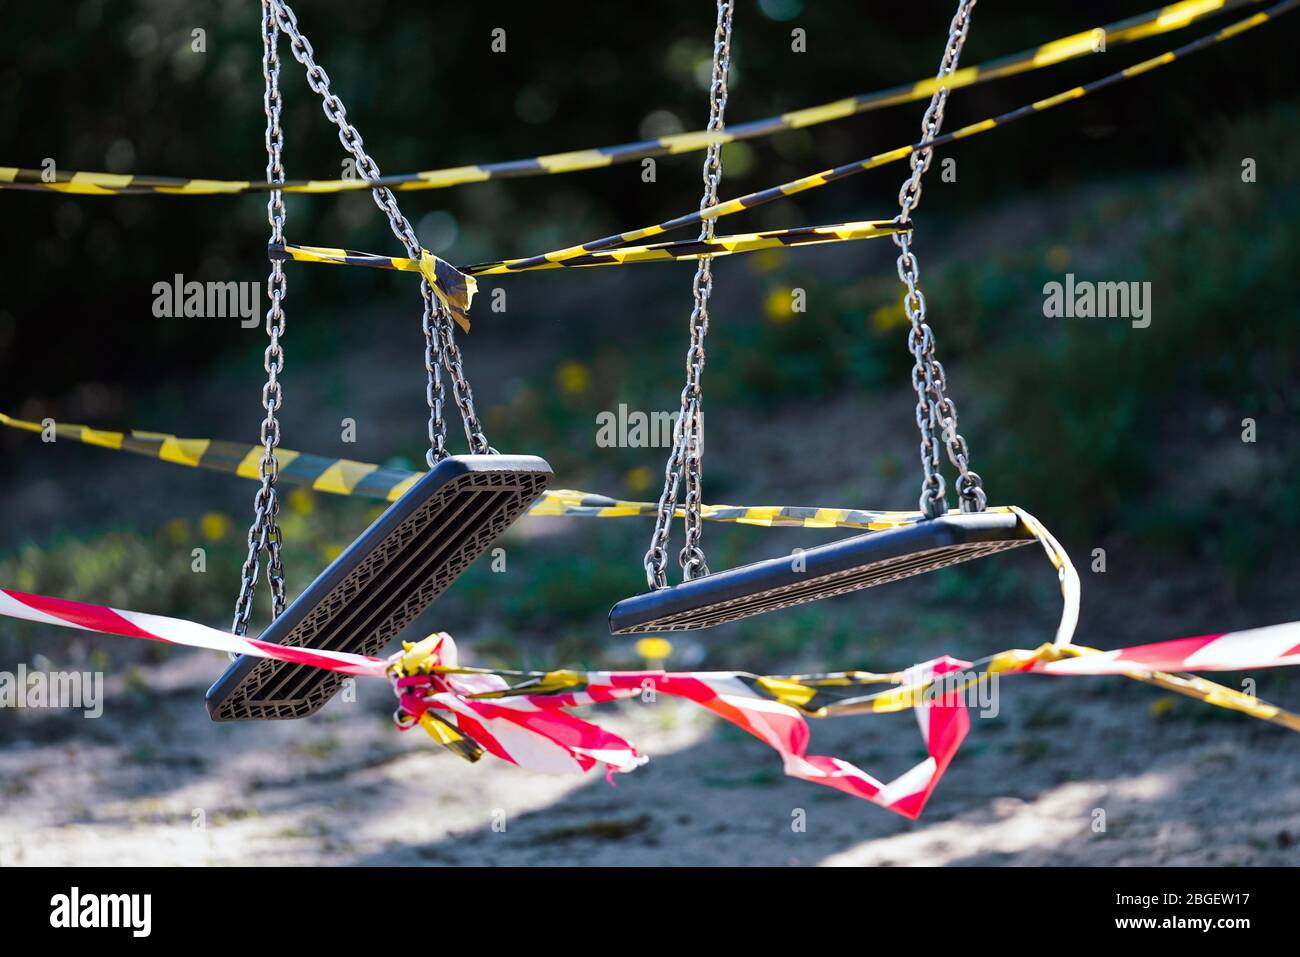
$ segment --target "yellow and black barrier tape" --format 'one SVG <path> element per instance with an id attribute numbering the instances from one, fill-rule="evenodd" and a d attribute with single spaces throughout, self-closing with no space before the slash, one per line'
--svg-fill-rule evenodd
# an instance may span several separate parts
<path id="1" fill-rule="evenodd" d="M 545 262 L 532 265 L 529 270 L 607 266 L 635 263 L 692 260 L 708 256 L 712 258 L 778 247 L 813 245 L 884 237 L 909 230 L 909 226 L 886 220 L 879 220 L 773 230 L 765 232 L 716 237 L 710 240 L 686 240 L 620 248 L 557 262 Z M 272 259 L 343 265 L 354 265 L 427 274 L 421 267 L 423 261 L 373 254 L 340 248 L 271 243 L 268 248 Z M 472 285 L 476 276 L 509 274 L 527 270 L 512 268 L 510 263 L 465 267 L 460 270 L 446 267 Z M 461 325 L 468 331 L 468 319 Z"/>
<path id="2" fill-rule="evenodd" d="M 179 465 L 221 472 L 259 481 L 262 446 L 201 438 L 182 438 L 171 434 L 141 431 L 115 432 L 68 423 L 26 421 L 0 413 L 0 425 L 12 428 L 119 451 L 124 451 Z M 394 502 L 425 472 L 300 452 L 278 447 L 279 481 L 325 493 Z M 703 516 L 705 520 L 768 527 L 841 528 L 880 530 L 918 522 L 924 515 L 919 512 L 784 506 L 704 505 Z M 656 503 L 626 501 L 577 490 L 548 490 L 532 507 L 528 514 L 543 517 L 582 517 L 615 518 L 656 515 Z"/>
<path id="3" fill-rule="evenodd" d="M 25 421 L 0 413 L 0 425 L 91 445 L 143 455 L 158 460 L 260 480 L 261 446 L 140 431 L 114 432 L 79 425 Z M 769 694 L 814 717 L 867 713 L 889 713 L 912 708 L 928 684 L 909 683 L 906 672 L 885 674 L 848 672 L 818 675 L 748 676 Z M 277 450 L 280 480 L 326 493 L 394 501 L 425 473 L 297 452 L 282 448 Z M 842 528 L 877 531 L 923 521 L 922 512 L 809 507 L 704 505 L 704 520 L 771 527 Z M 1056 644 L 1045 644 L 1032 651 L 1010 650 L 976 663 L 984 669 L 967 684 L 982 682 L 1003 671 L 1013 671 L 1033 660 L 1096 653 L 1095 649 L 1072 644 L 1071 638 L 1077 618 L 1078 584 L 1067 555 L 1047 530 L 1021 509 L 995 506 L 990 511 L 1014 511 L 1039 540 L 1060 576 L 1065 606 Z M 1127 677 L 1300 732 L 1300 716 L 1241 692 L 1191 674 L 1132 672 Z M 548 490 L 527 514 L 542 517 L 648 517 L 656 514 L 656 503 L 623 501 L 576 490 Z M 541 687 L 567 687 L 571 672 L 497 672 L 528 679 L 505 693 L 537 692 Z M 886 690 L 863 695 L 859 690 L 874 684 L 890 684 Z"/>
<path id="4" fill-rule="evenodd" d="M 722 131 L 699 130 L 618 145 L 591 148 L 504 162 L 446 168 L 386 176 L 374 179 L 294 180 L 281 185 L 286 192 L 333 193 L 384 186 L 399 190 L 444 188 L 495 179 L 514 178 L 590 170 L 651 157 L 685 154 L 706 149 L 710 144 L 743 141 L 850 117 L 878 109 L 926 99 L 933 94 L 938 82 L 931 78 L 838 100 L 728 127 Z M 1126 19 L 1065 36 L 1037 47 L 957 71 L 946 78 L 943 85 L 951 91 L 1047 67 L 1115 47 L 1185 28 L 1209 16 L 1260 3 L 1265 0 L 1184 0 Z M 52 181 L 46 183 L 44 170 L 0 166 L 0 189 L 38 190 L 89 195 L 152 194 L 190 196 L 231 194 L 268 191 L 271 184 L 256 181 L 181 178 L 82 171 L 56 172 Z"/>
<path id="5" fill-rule="evenodd" d="M 851 671 L 825 674 L 767 675 L 732 673 L 732 678 L 812 718 L 897 713 L 921 705 L 935 680 L 911 681 L 908 672 L 880 673 Z M 1131 672 L 1126 677 L 1300 732 L 1300 716 L 1253 696 L 1191 674 Z M 573 670 L 527 671 L 458 666 L 433 669 L 440 674 L 491 674 L 502 678 L 508 687 L 470 696 L 485 699 L 549 693 L 581 693 L 587 686 L 587 675 Z M 1073 645 L 1061 648 L 1048 642 L 1033 650 L 1011 649 L 977 662 L 980 672 L 944 682 L 943 692 L 960 695 L 1002 673 L 1018 671 L 1036 661 L 1051 661 L 1064 657 L 1098 653 L 1096 649 Z M 865 688 L 887 684 L 886 689 L 864 694 Z"/>
<path id="6" fill-rule="evenodd" d="M 920 512 L 789 506 L 754 506 L 702 505 L 702 516 L 705 520 L 767 527 L 844 528 L 876 531 L 915 523 L 925 516 Z M 614 518 L 621 517 L 651 517 L 657 514 L 657 503 L 618 500 L 592 493 L 570 490 L 550 490 L 530 509 L 529 514 L 537 516 Z M 685 515 L 684 507 L 677 507 L 676 514 L 679 518 Z"/>
<path id="7" fill-rule="evenodd" d="M 812 718 L 898 713 L 922 705 L 937 682 L 931 675 L 917 680 L 909 670 L 887 673 L 848 671 L 816 674 L 762 675 L 741 672 L 731 674 L 737 681 Z M 1125 677 L 1300 732 L 1300 716 L 1263 700 L 1196 675 L 1137 671 L 1125 673 Z M 1045 643 L 1034 649 L 1009 649 L 973 663 L 970 670 L 943 678 L 943 693 L 961 696 L 972 688 L 998 679 L 1002 674 L 1022 672 L 1034 663 L 1100 653 L 1087 646 Z M 568 669 L 531 671 L 455 666 L 433 668 L 439 674 L 491 674 L 504 679 L 506 687 L 471 696 L 482 700 L 529 694 L 580 693 L 587 689 L 588 675 Z"/>
<path id="8" fill-rule="evenodd" d="M 417 273 L 426 280 L 440 301 L 466 333 L 470 330 L 469 310 L 478 286 L 474 278 L 426 250 L 421 250 L 420 260 L 357 252 L 341 248 L 292 245 L 273 243 L 268 245 L 270 259 L 346 265 L 358 265 Z"/>
<path id="9" fill-rule="evenodd" d="M 1119 83 L 1145 74 L 1246 32 L 1295 9 L 1300 0 L 1285 1 L 1174 50 L 1170 50 L 1094 81 L 1074 87 L 994 117 L 987 118 L 941 135 L 927 142 L 904 146 L 719 203 L 701 211 L 696 211 L 655 224 L 529 257 L 478 264 L 472 268 L 481 272 L 503 268 L 509 271 L 538 268 L 545 263 L 560 263 L 596 252 L 637 242 L 675 230 L 699 224 L 707 219 L 719 219 L 777 200 L 815 189 L 866 171 L 903 160 L 922 149 L 943 147 L 1081 98 Z"/>
<path id="10" fill-rule="evenodd" d="M 816 718 L 853 715 L 894 713 L 910 709 L 921 703 L 934 680 L 910 681 L 907 672 L 880 674 L 856 671 L 824 674 L 776 676 L 747 676 L 746 680 L 786 704 Z M 1248 694 L 1192 674 L 1135 671 L 1125 677 L 1206 703 L 1244 714 L 1295 731 L 1300 731 L 1300 716 Z M 1018 672 L 1036 661 L 1048 661 L 1099 653 L 1098 649 L 1074 644 L 1058 645 L 1046 643 L 1033 650 L 1011 649 L 974 663 L 977 671 L 944 686 L 945 692 L 960 694 L 973 687 L 990 681 L 1000 674 Z M 866 691 L 872 685 L 889 685 L 880 691 Z"/>

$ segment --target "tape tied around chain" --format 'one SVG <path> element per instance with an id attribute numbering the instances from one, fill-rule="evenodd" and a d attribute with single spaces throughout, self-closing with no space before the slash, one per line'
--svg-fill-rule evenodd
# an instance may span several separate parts
<path id="1" fill-rule="evenodd" d="M 477 291 L 477 283 L 474 278 L 463 273 L 455 267 L 425 249 L 421 249 L 421 257 L 419 261 L 419 270 L 439 300 L 464 332 L 470 332 L 469 312 L 473 298 Z"/>
<path id="2" fill-rule="evenodd" d="M 478 287 L 476 280 L 427 250 L 421 249 L 420 259 L 379 255 L 341 248 L 279 243 L 269 243 L 268 254 L 272 260 L 307 262 L 338 265 L 356 265 L 417 273 L 423 277 L 439 301 L 464 332 L 470 332 L 469 310 Z"/>

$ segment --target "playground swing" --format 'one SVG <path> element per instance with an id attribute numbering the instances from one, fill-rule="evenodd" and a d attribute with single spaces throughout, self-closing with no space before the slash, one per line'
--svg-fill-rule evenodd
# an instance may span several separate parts
<path id="1" fill-rule="evenodd" d="M 543 493 L 553 473 L 541 457 L 498 454 L 488 443 L 477 418 L 447 305 L 427 279 L 421 281 L 429 421 L 428 470 L 286 608 L 276 487 L 283 350 L 285 280 L 282 261 L 272 258 L 268 287 L 266 371 L 262 400 L 266 415 L 261 426 L 260 478 L 232 632 L 242 637 L 248 629 L 262 552 L 266 551 L 266 574 L 272 597 L 273 622 L 259 637 L 267 643 L 375 655 L 413 621 Z M 207 692 L 207 709 L 214 720 L 298 718 L 317 712 L 341 687 L 343 675 L 314 666 L 237 655 L 231 665 Z M 294 56 L 306 69 L 308 81 L 364 180 L 378 179 L 380 172 L 315 58 L 290 9 L 280 0 L 262 0 L 268 184 L 284 183 L 278 44 L 279 32 L 287 33 Z M 423 249 L 388 187 L 374 187 L 372 195 L 410 256 L 421 259 Z M 471 455 L 451 455 L 447 449 L 442 366 L 449 372 Z M 282 191 L 272 188 L 267 202 L 272 244 L 284 243 L 285 208 Z"/>
<path id="2" fill-rule="evenodd" d="M 232 635 L 194 622 L 0 588 L 0 617 L 231 653 L 237 663 L 208 691 L 213 719 L 288 718 L 311 714 L 333 695 L 346 675 L 385 680 L 399 698 L 394 720 L 400 730 L 422 727 L 440 745 L 472 762 L 485 754 L 537 771 L 632 771 L 647 760 L 629 741 L 570 712 L 588 705 L 642 698 L 647 687 L 696 704 L 765 742 L 781 756 L 786 775 L 846 792 L 916 820 L 971 728 L 964 691 L 1009 674 L 1119 675 L 1298 731 L 1300 716 L 1188 672 L 1233 671 L 1300 664 L 1300 622 L 1101 651 L 1074 643 L 1081 594 L 1078 573 L 1058 541 L 1033 516 L 1015 507 L 990 507 L 958 426 L 920 292 L 910 219 L 935 147 L 1141 74 L 1300 7 L 1300 0 L 1288 0 L 1212 35 L 1057 96 L 940 136 L 946 92 L 940 88 L 926 110 L 921 145 L 893 155 L 913 157 L 892 225 L 910 332 L 923 477 L 919 512 L 702 506 L 703 371 L 714 248 L 734 252 L 757 235 L 699 241 L 686 384 L 646 568 L 653 592 L 621 603 L 610 614 L 616 632 L 693 629 L 879 584 L 1037 541 L 1056 570 L 1064 606 L 1054 642 L 965 662 L 944 656 L 892 673 L 853 671 L 806 675 L 764 675 L 745 672 L 523 671 L 461 665 L 452 636 L 439 632 L 386 658 L 348 652 L 377 651 L 422 612 L 545 489 L 551 471 L 540 457 L 498 455 L 481 432 L 450 321 L 464 324 L 475 267 L 459 272 L 421 248 L 319 67 L 285 0 L 262 0 L 271 268 L 260 447 L 142 432 L 122 434 L 60 423 L 57 437 L 260 479 Z M 421 272 L 429 410 L 428 474 L 279 450 L 285 253 L 310 261 L 374 265 Z M 277 43 L 281 29 L 290 36 L 294 52 L 374 197 L 411 260 L 285 244 Z M 276 479 L 397 501 L 286 609 Z M 886 784 L 838 756 L 809 754 L 806 718 L 889 713 L 915 708 L 925 747 L 922 761 Z M 700 544 L 701 520 L 889 529 L 802 552 L 796 564 L 782 558 L 710 575 Z M 700 220 L 710 238 L 714 216 L 748 208 L 742 197 L 716 209 L 721 149 L 713 145 L 703 167 L 706 191 L 698 214 L 577 248 L 590 253 Z M 718 0 L 709 132 L 721 140 L 734 0 Z M 653 507 L 569 491 L 552 493 L 536 514 L 639 515 Z M 669 589 L 664 573 L 667 541 L 682 476 L 686 483 L 683 583 Z M 443 417 L 442 369 L 449 371 L 471 454 L 449 454 Z M 275 621 L 259 639 L 245 639 L 263 550 Z M 938 80 L 952 80 L 975 0 L 959 0 Z M 573 248 L 531 259 L 585 266 L 684 244 L 660 244 L 572 257 Z M 957 471 L 958 511 L 947 511 L 939 442 Z M 50 426 L 0 415 L 0 424 L 40 433 Z M 781 230 L 835 232 L 883 223 Z M 1197 5 L 1178 4 L 1158 11 L 1162 21 Z M 750 197 L 769 198 L 785 190 L 777 186 Z M 799 181 L 835 179 L 834 169 Z"/>
<path id="3" fill-rule="evenodd" d="M 710 574 L 701 545 L 704 342 L 708 327 L 708 301 L 712 286 L 711 261 L 702 257 L 695 278 L 686 381 L 651 544 L 644 561 L 650 592 L 619 601 L 609 612 L 610 633 L 624 635 L 701 629 L 906 578 L 1018 547 L 1034 540 L 1032 533 L 1011 512 L 989 512 L 981 477 L 969 467 L 969 447 L 957 431 L 956 407 L 948 396 L 944 370 L 937 358 L 909 230 L 892 235 L 900 250 L 897 272 L 907 291 L 903 302 L 910 322 L 909 347 L 915 361 L 911 377 L 918 399 L 916 410 L 923 478 L 918 519 L 903 526 L 858 536 L 720 572 Z M 727 92 L 731 26 L 731 5 L 719 2 L 719 27 L 715 42 L 709 131 L 722 131 Z M 679 556 L 684 580 L 670 587 L 665 579 L 666 548 L 677 502 L 679 474 L 685 477 L 685 544 Z M 911 173 L 900 188 L 898 226 L 910 226 L 910 215 L 920 201 L 923 176 L 931 164 L 932 149 L 921 149 L 910 155 Z M 961 3 L 952 21 L 937 79 L 941 81 L 956 69 L 969 28 L 973 0 Z M 949 90 L 937 87 L 922 119 L 922 144 L 932 141 L 940 131 Z M 700 211 L 717 203 L 720 147 L 711 146 L 704 162 L 705 193 Z M 960 511 L 949 513 L 940 461 L 940 440 L 957 472 Z M 705 219 L 701 239 L 711 236 L 714 219 Z"/>

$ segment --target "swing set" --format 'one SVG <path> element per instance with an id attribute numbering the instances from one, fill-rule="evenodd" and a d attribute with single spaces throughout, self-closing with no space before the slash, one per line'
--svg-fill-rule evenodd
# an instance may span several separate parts
<path id="1" fill-rule="evenodd" d="M 914 818 L 970 727 L 957 687 L 926 697 L 943 676 L 968 666 L 967 684 L 1026 671 L 1054 674 L 1117 673 L 1300 730 L 1300 717 L 1182 671 L 1300 664 L 1300 623 L 1102 653 L 1072 643 L 1078 612 L 1078 578 L 1062 548 L 1042 525 L 1018 507 L 991 507 L 959 422 L 921 288 L 913 217 L 935 149 L 1130 80 L 1291 12 L 1300 0 L 1284 0 L 1216 32 L 1090 83 L 945 134 L 941 128 L 951 90 L 1032 70 L 1181 28 L 1228 9 L 1259 6 L 1260 0 L 1190 0 L 975 67 L 959 67 L 976 0 L 959 0 L 934 79 L 729 127 L 726 118 L 735 0 L 717 0 L 707 126 L 700 132 L 497 164 L 383 176 L 285 0 L 261 0 L 267 162 L 265 183 L 71 172 L 47 180 L 39 171 L 0 166 L 0 188 L 94 195 L 201 195 L 266 192 L 270 264 L 260 443 L 252 447 L 148 433 L 119 434 L 60 424 L 59 436 L 193 466 L 221 469 L 259 482 L 230 633 L 190 623 L 0 590 L 0 614 L 49 623 L 225 650 L 235 658 L 206 694 L 209 714 L 216 721 L 299 718 L 318 712 L 351 674 L 384 677 L 398 694 L 398 727 L 421 726 L 449 749 L 473 760 L 486 751 L 528 767 L 547 761 L 500 730 L 501 721 L 523 728 L 585 770 L 598 762 L 627 771 L 644 761 L 631 746 L 563 709 L 632 696 L 644 680 L 710 708 L 767 741 L 785 756 L 787 773 L 857 794 Z M 805 676 L 636 673 L 515 672 L 460 667 L 451 638 L 440 633 L 389 658 L 376 658 L 522 515 L 654 515 L 654 529 L 643 562 L 648 590 L 615 603 L 608 616 L 612 635 L 640 635 L 697 630 L 865 589 L 1039 542 L 1058 572 L 1065 606 L 1055 643 L 969 663 L 944 658 L 887 676 L 860 672 Z M 894 242 L 909 334 L 921 474 L 918 510 L 909 512 L 707 506 L 703 498 L 704 376 L 715 258 L 766 248 L 885 238 Z M 675 260 L 696 260 L 680 408 L 657 503 L 624 503 L 581 492 L 548 489 L 553 471 L 540 456 L 497 453 L 483 433 L 455 331 L 468 332 L 477 278 L 539 269 L 592 267 Z M 361 266 L 419 273 L 428 414 L 427 472 L 419 474 L 281 449 L 285 261 Z M 531 257 L 455 267 L 422 248 L 395 193 L 509 176 L 554 174 L 703 149 L 703 193 L 696 213 Z M 730 200 L 719 200 L 724 144 L 927 98 L 917 143 Z M 281 559 L 278 484 L 282 479 L 334 492 L 380 497 L 392 504 L 290 604 Z M 917 708 L 927 746 L 927 775 L 900 791 L 836 759 L 805 755 L 801 718 Z M 719 218 L 906 158 L 909 164 L 893 218 L 718 237 Z M 292 181 L 285 178 L 279 80 L 282 35 L 357 170 L 358 180 Z M 367 188 L 407 256 L 397 257 L 286 242 L 285 192 L 333 193 Z M 701 542 L 705 521 L 850 528 L 859 535 L 728 570 L 710 571 Z M 272 621 L 257 640 L 246 638 L 262 569 L 271 595 Z M 468 455 L 449 451 L 444 374 L 466 436 Z M 678 584 L 668 582 L 670 531 L 678 515 L 685 527 Z M 562 716 L 581 741 L 548 732 L 533 712 Z M 644 243 L 665 232 L 698 226 L 696 240 Z M 957 508 L 949 508 L 943 457 L 954 470 Z M 0 414 L 0 425 L 41 428 Z M 864 694 L 863 686 L 881 683 L 890 689 Z"/>

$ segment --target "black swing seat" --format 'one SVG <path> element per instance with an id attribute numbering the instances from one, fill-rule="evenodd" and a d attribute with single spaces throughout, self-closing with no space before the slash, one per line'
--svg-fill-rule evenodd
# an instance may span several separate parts
<path id="1" fill-rule="evenodd" d="M 419 615 L 542 494 L 553 475 L 548 463 L 539 457 L 492 454 L 447 457 L 417 481 L 309 585 L 259 638 L 280 644 L 376 655 Z M 345 676 L 322 669 L 241 655 L 207 691 L 206 704 L 211 719 L 218 721 L 300 718 L 316 712 L 339 690 Z"/>
<path id="2" fill-rule="evenodd" d="M 906 578 L 1024 545 L 1035 539 L 1012 512 L 985 512 L 946 515 L 887 530 L 872 532 L 702 577 L 620 601 L 608 613 L 611 634 L 628 635 L 701 629 Z"/>

